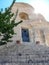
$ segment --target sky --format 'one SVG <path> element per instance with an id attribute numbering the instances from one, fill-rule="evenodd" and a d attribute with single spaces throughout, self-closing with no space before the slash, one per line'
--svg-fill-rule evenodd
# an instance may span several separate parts
<path id="1" fill-rule="evenodd" d="M 35 8 L 35 12 L 36 14 L 40 13 L 44 16 L 47 21 L 49 21 L 49 0 L 16 0 L 16 2 L 23 2 L 27 3 L 31 5 Z M 10 6 L 13 0 L 0 0 L 0 10 L 1 8 L 5 9 L 5 8 Z"/>

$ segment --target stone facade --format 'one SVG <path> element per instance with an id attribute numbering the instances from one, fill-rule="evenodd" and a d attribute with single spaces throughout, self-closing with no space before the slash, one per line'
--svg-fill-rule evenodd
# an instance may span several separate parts
<path id="1" fill-rule="evenodd" d="M 17 34 L 16 36 L 15 34 L 16 39 L 15 37 L 15 41 L 18 40 L 19 40 L 21 44 L 23 43 L 24 45 L 24 42 L 22 40 L 22 34 L 21 29 L 23 28 L 24 29 L 28 29 L 29 31 L 30 42 L 27 44 L 32 44 L 30 43 L 35 44 L 37 42 L 35 41 L 39 41 L 42 46 L 43 44 L 47 46 L 48 45 L 49 47 L 49 36 L 48 38 L 49 34 L 49 22 L 46 21 L 44 17 L 40 14 L 35 14 L 34 12 L 34 8 L 28 4 L 26 3 L 15 3 L 13 7 L 12 8 L 12 12 L 15 14 L 18 8 L 18 14 L 16 18 L 16 22 L 22 20 L 24 21 L 16 27 L 14 29 Z M 35 43 L 33 43 L 34 41 Z"/>
<path id="2" fill-rule="evenodd" d="M 16 34 L 17 35 L 14 35 L 12 39 L 14 41 L 11 43 L 6 44 L 8 45 L 0 46 L 0 65 L 49 65 L 49 22 L 46 21 L 44 17 L 40 14 L 35 14 L 34 12 L 34 8 L 28 4 L 26 3 L 15 3 L 13 6 L 11 11 L 15 14 L 18 8 L 18 14 L 16 18 L 15 22 L 20 22 L 18 21 L 23 20 L 23 22 L 16 27 L 15 26 L 14 30 Z M 25 33 L 26 37 L 24 35 Z"/>

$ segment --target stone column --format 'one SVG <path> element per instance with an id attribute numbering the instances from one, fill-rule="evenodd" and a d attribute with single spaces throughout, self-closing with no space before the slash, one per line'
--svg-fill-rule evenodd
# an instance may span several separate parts
<path id="1" fill-rule="evenodd" d="M 39 44 L 39 43 L 43 45 L 45 42 L 45 40 L 44 31 L 40 29 L 35 29 L 35 34 L 34 32 L 35 36 L 35 43 L 38 44 Z"/>
<path id="2" fill-rule="evenodd" d="M 46 31 L 45 36 L 46 45 L 49 46 L 49 32 L 47 32 Z"/>

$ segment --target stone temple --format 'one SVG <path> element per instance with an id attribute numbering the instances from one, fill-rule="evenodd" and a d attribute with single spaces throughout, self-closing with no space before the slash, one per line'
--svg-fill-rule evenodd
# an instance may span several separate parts
<path id="1" fill-rule="evenodd" d="M 22 3 L 18 2 L 14 4 L 11 11 L 15 14 L 18 9 L 18 12 L 15 22 L 19 22 L 20 20 L 24 21 L 16 27 L 15 26 L 14 30 L 16 34 L 13 36 L 12 40 L 14 41 L 12 43 L 8 43 L 7 45 L 0 46 L 0 65 L 49 65 L 49 22 L 47 21 L 46 20 L 43 15 L 39 14 L 37 14 L 34 12 L 34 8 L 30 5 L 26 3 Z"/>

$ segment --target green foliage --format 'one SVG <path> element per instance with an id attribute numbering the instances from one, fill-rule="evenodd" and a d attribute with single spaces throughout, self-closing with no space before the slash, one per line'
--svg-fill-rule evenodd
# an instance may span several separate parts
<path id="1" fill-rule="evenodd" d="M 11 40 L 8 39 L 12 38 L 12 35 L 16 34 L 14 33 L 14 28 L 16 26 L 19 24 L 23 21 L 21 21 L 17 23 L 15 23 L 15 18 L 16 18 L 18 12 L 18 9 L 14 18 L 12 19 L 13 16 L 14 16 L 14 13 L 11 12 L 11 9 L 14 3 L 15 3 L 15 0 L 13 0 L 13 2 L 10 7 L 5 9 L 5 12 L 2 12 L 2 10 L 0 11 L 0 36 L 2 36 L 1 40 L 0 40 L 0 45 L 4 45 L 4 44 L 7 44 L 7 42 L 10 42 Z M 12 19 L 12 20 L 11 19 Z"/>

